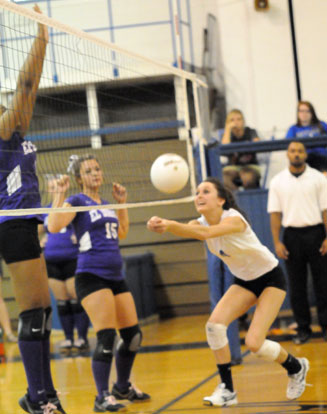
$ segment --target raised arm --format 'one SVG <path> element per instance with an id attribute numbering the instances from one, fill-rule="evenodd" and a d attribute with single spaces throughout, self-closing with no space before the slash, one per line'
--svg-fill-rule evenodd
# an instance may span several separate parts
<path id="1" fill-rule="evenodd" d="M 31 120 L 36 98 L 36 94 L 41 77 L 48 39 L 48 30 L 46 26 L 38 23 L 38 33 L 32 44 L 30 51 L 23 65 L 20 70 L 17 82 L 16 90 L 13 95 L 12 100 L 7 109 L 0 117 L 0 137 L 4 140 L 9 140 L 15 130 L 19 130 L 22 136 L 26 134 Z M 41 13 L 38 5 L 34 5 L 34 11 Z"/>
<path id="2" fill-rule="evenodd" d="M 128 210 L 126 209 L 118 209 L 117 211 L 117 215 L 119 222 L 119 226 L 118 235 L 119 239 L 123 239 L 127 236 L 129 229 L 129 221 Z M 113 183 L 113 189 L 112 194 L 114 198 L 119 204 L 123 204 L 126 203 L 127 199 L 127 192 L 125 187 L 117 183 Z"/>
<path id="3" fill-rule="evenodd" d="M 68 226 L 76 216 L 75 212 L 70 213 L 70 212 L 60 213 L 62 212 L 50 212 L 48 219 L 48 230 L 52 233 L 57 233 L 63 228 Z M 69 187 L 69 177 L 65 175 L 57 181 L 57 187 L 53 198 L 52 207 L 56 208 L 57 207 L 70 207 L 71 205 L 65 201 L 66 196 L 66 192 Z"/>
<path id="4" fill-rule="evenodd" d="M 223 220 L 218 224 L 209 226 L 204 226 L 193 221 L 186 224 L 171 220 L 169 220 L 154 216 L 148 221 L 147 226 L 149 230 L 159 233 L 168 232 L 181 237 L 188 238 L 192 238 L 200 240 L 204 240 L 229 234 L 242 232 L 247 228 L 245 223 L 240 217 L 230 217 Z"/>
<path id="5" fill-rule="evenodd" d="M 231 143 L 231 135 L 232 129 L 234 125 L 233 122 L 230 121 L 228 117 L 225 124 L 224 132 L 221 140 L 221 144 L 227 144 Z"/>

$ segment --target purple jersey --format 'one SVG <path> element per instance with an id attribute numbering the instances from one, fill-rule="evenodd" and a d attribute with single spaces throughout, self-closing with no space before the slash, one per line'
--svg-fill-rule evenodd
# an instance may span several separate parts
<path id="1" fill-rule="evenodd" d="M 37 149 L 33 143 L 29 141 L 25 141 L 18 132 L 14 132 L 10 140 L 5 141 L 0 138 L 0 210 L 6 210 L 32 208 L 37 208 L 41 206 L 40 199 L 38 180 L 36 173 L 36 153 Z M 24 216 L 0 216 L 0 223 L 11 219 L 22 218 L 37 218 L 42 220 L 40 215 L 28 215 Z"/>
<path id="2" fill-rule="evenodd" d="M 119 280 L 123 279 L 122 268 L 122 258 L 119 247 L 118 231 L 119 223 L 115 211 L 108 209 L 101 209 L 99 204 L 84 194 L 80 193 L 69 197 L 66 201 L 73 206 L 95 206 L 99 205 L 99 209 L 82 212 L 77 213 L 72 223 L 79 245 L 79 250 L 76 274 L 84 272 L 89 272 L 105 279 L 115 280 Z M 108 204 L 108 202 L 102 200 L 102 204 Z"/>
<path id="3" fill-rule="evenodd" d="M 77 239 L 74 232 L 72 223 L 62 229 L 59 233 L 50 233 L 47 226 L 48 224 L 48 215 L 44 215 L 44 226 L 47 233 L 47 240 L 44 249 L 44 255 L 46 260 L 52 262 L 60 262 L 77 259 L 78 253 L 78 248 Z M 51 208 L 51 205 L 47 206 Z"/>

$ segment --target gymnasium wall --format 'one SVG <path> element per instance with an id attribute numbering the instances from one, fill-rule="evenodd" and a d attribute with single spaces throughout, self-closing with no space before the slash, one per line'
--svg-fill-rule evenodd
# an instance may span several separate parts
<path id="1" fill-rule="evenodd" d="M 265 138 L 269 138 L 276 127 L 275 136 L 284 137 L 287 127 L 295 121 L 295 107 L 297 99 L 288 6 L 288 0 L 270 0 L 270 9 L 266 12 L 257 12 L 254 8 L 254 0 L 137 0 L 45 0 L 37 1 L 44 11 L 56 19 L 149 57 L 170 64 L 176 63 L 178 52 L 184 61 L 199 68 L 202 64 L 203 44 L 203 32 L 209 12 L 216 17 L 219 36 L 217 43 L 221 49 L 220 69 L 224 74 L 228 109 L 238 107 L 244 111 L 248 124 L 258 129 Z M 327 40 L 327 27 L 325 23 L 327 12 L 327 2 L 323 0 L 293 0 L 294 14 L 300 77 L 303 98 L 314 102 L 319 117 L 327 120 L 327 109 L 325 103 L 327 84 L 325 77 L 327 62 L 326 44 Z M 175 10 L 181 20 L 181 36 L 177 38 L 173 28 L 173 17 Z M 31 8 L 35 1 L 16 1 Z"/>
<path id="2" fill-rule="evenodd" d="M 237 107 L 243 110 L 249 125 L 257 128 L 265 138 L 269 138 L 276 127 L 278 137 L 283 137 L 288 126 L 294 122 L 297 100 L 287 0 L 270 0 L 270 10 L 266 12 L 255 12 L 253 0 L 166 0 L 40 0 L 21 2 L 31 9 L 35 1 L 50 16 L 62 22 L 82 29 L 141 54 L 174 65 L 180 52 L 184 61 L 199 68 L 202 64 L 203 32 L 208 12 L 217 18 L 221 56 L 220 69 L 224 74 L 227 108 Z M 153 213 L 177 219 L 194 217 L 195 212 L 190 204 L 176 209 L 134 210 L 131 214 L 132 227 L 130 236 L 122 246 L 123 255 L 135 254 L 149 251 L 154 252 L 158 269 L 155 281 L 156 296 L 159 309 L 164 315 L 207 312 L 209 305 L 206 277 L 206 259 L 202 242 L 184 241 L 174 238 L 163 239 L 144 231 L 146 220 Z M 323 0 L 293 0 L 301 84 L 304 98 L 312 101 L 317 109 L 318 116 L 327 119 L 325 99 L 327 88 L 325 77 L 327 58 L 325 51 L 327 28 L 323 21 L 327 11 L 327 3 Z M 179 5 L 178 11 L 182 24 L 182 36 L 177 39 L 173 29 L 174 4 Z M 12 307 L 12 291 L 8 286 L 9 298 Z M 281 154 L 275 153 L 277 158 L 281 158 Z"/>

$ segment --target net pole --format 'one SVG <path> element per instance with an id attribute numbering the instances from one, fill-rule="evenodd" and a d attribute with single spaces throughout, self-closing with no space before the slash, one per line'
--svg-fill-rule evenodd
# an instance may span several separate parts
<path id="1" fill-rule="evenodd" d="M 198 85 L 193 82 L 193 86 L 194 104 L 195 108 L 196 120 L 197 127 L 199 131 L 199 152 L 200 158 L 201 174 L 202 180 L 206 179 L 207 177 L 207 172 L 205 156 L 205 141 L 203 137 L 203 129 L 200 110 L 199 101 L 199 89 Z"/>
<path id="2" fill-rule="evenodd" d="M 182 70 L 183 66 L 182 52 L 181 43 L 181 31 L 180 33 L 181 28 L 180 21 L 180 17 L 178 11 L 178 6 L 177 1 L 180 1 L 178 0 L 173 0 L 173 14 L 174 24 L 173 24 L 176 42 L 177 62 L 177 67 Z"/>
<path id="3" fill-rule="evenodd" d="M 189 166 L 190 174 L 190 178 L 191 192 L 194 196 L 196 192 L 196 186 L 195 171 L 193 151 L 193 147 L 191 139 L 191 128 L 190 115 L 188 98 L 187 91 L 187 80 L 183 78 L 182 87 L 184 98 L 183 103 L 184 101 L 185 121 L 185 127 L 188 131 L 188 135 L 186 139 L 187 151 L 187 157 Z"/>
<path id="4" fill-rule="evenodd" d="M 100 122 L 98 104 L 96 89 L 94 83 L 86 86 L 87 104 L 88 113 L 89 121 L 89 125 L 91 130 L 100 130 Z M 94 149 L 101 149 L 102 145 L 101 135 L 93 135 L 91 138 L 91 147 Z"/>

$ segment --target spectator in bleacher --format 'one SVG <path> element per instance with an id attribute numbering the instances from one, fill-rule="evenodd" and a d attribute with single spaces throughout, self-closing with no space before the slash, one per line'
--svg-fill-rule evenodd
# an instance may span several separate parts
<path id="1" fill-rule="evenodd" d="M 241 186 L 245 189 L 251 189 L 258 188 L 260 185 L 261 172 L 255 152 L 240 153 L 236 152 L 228 156 L 228 164 L 223 169 L 223 181 L 225 186 L 230 190 L 235 191 Z M 245 126 L 245 122 L 244 117 L 241 111 L 237 109 L 233 109 L 228 114 L 226 119 L 225 128 L 220 142 L 223 144 L 260 141 L 256 130 L 249 127 Z"/>
<path id="2" fill-rule="evenodd" d="M 292 141 L 288 147 L 287 154 L 289 161 L 289 166 L 274 177 L 270 184 L 268 200 L 268 211 L 271 217 L 271 229 L 276 253 L 278 257 L 285 260 L 289 281 L 291 305 L 298 328 L 297 334 L 292 340 L 297 344 L 302 344 L 308 341 L 312 334 L 310 308 L 308 298 L 308 277 L 307 266 L 310 265 L 317 306 L 318 319 L 322 330 L 323 338 L 327 341 L 327 241 L 326 237 L 327 227 L 327 189 L 326 180 L 322 174 L 306 164 L 307 153 L 302 142 Z M 280 240 L 281 226 L 285 228 L 282 241 Z"/>
<path id="3" fill-rule="evenodd" d="M 297 108 L 297 120 L 296 124 L 291 126 L 286 134 L 286 138 L 290 139 L 299 138 L 315 137 L 322 135 L 327 135 L 327 124 L 324 122 L 319 120 L 312 104 L 307 101 L 299 101 Z M 323 172 L 327 172 L 327 151 L 326 147 L 314 147 L 316 148 L 307 149 L 308 158 L 307 159 L 307 164 L 311 167 Z M 326 140 L 326 146 L 327 144 L 327 138 Z"/>

